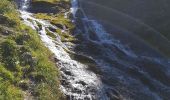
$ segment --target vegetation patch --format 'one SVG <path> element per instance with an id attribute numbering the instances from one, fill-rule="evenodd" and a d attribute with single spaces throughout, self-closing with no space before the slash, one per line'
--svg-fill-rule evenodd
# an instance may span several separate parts
<path id="1" fill-rule="evenodd" d="M 28 96 L 30 96 L 35 99 L 42 100 L 50 100 L 48 99 L 55 100 L 63 100 L 63 96 L 59 89 L 59 73 L 57 68 L 54 62 L 53 61 L 53 54 L 42 44 L 39 36 L 38 33 L 25 25 L 24 25 L 19 16 L 19 14 L 16 9 L 16 8 L 11 0 L 3 0 L 0 4 L 0 38 L 0 100 L 22 100 Z M 11 34 L 6 34 L 6 33 L 10 33 Z"/>

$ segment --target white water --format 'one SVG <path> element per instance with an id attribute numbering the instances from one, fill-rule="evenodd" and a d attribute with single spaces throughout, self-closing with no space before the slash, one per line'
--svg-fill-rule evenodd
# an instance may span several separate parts
<path id="1" fill-rule="evenodd" d="M 57 64 L 59 68 L 61 75 L 61 83 L 62 83 L 60 87 L 61 91 L 71 100 L 86 100 L 87 98 L 91 100 L 95 99 L 96 100 L 110 100 L 110 98 L 106 96 L 106 91 L 107 87 L 112 89 L 113 87 L 106 86 L 106 85 L 102 83 L 101 79 L 94 73 L 86 69 L 88 66 L 78 62 L 79 61 L 72 60 L 68 53 L 64 50 L 68 50 L 67 46 L 63 43 L 61 42 L 61 38 L 57 33 L 53 32 L 50 32 L 58 37 L 55 40 L 50 37 L 46 34 L 46 30 L 49 30 L 49 28 L 58 29 L 47 21 L 39 19 L 34 18 L 32 14 L 27 12 L 26 10 L 28 6 L 30 0 L 25 0 L 24 7 L 22 7 L 20 13 L 21 13 L 21 17 L 24 21 L 25 24 L 31 27 L 39 33 L 42 41 L 46 47 L 48 47 L 50 51 L 54 53 L 55 57 L 57 60 Z M 119 41 L 117 40 L 104 30 L 103 26 L 98 22 L 94 20 L 91 20 L 86 17 L 86 18 L 81 19 L 85 21 L 85 23 L 89 22 L 91 24 L 88 26 L 85 25 L 87 32 L 89 27 L 94 31 L 99 39 L 99 41 L 90 40 L 88 37 L 88 33 L 86 34 L 89 41 L 92 41 L 100 44 L 105 43 L 116 46 L 118 48 L 124 52 L 128 56 L 136 58 L 136 54 L 131 51 L 129 47 L 124 45 Z M 103 68 L 100 69 L 106 70 L 107 74 L 106 73 L 105 78 L 110 77 L 118 77 L 122 80 L 126 80 L 123 82 L 127 84 L 124 85 L 136 83 L 140 87 L 142 92 L 145 93 L 149 94 L 155 98 L 155 100 L 161 100 L 161 98 L 155 93 L 149 90 L 146 86 L 142 85 L 141 85 L 140 81 L 135 80 L 128 77 L 123 73 L 120 74 L 119 72 L 120 71 L 113 68 L 107 63 L 98 60 L 99 61 L 95 61 Z M 76 13 L 79 8 L 78 5 L 77 0 L 73 0 L 72 3 L 72 7 L 69 11 L 73 14 L 74 18 L 76 17 Z M 67 15 L 68 12 L 65 13 L 65 18 L 68 18 Z M 127 63 L 119 61 L 121 63 L 122 63 L 126 66 Z M 112 91 L 108 93 L 112 94 Z M 37 23 L 39 24 L 41 25 L 37 25 Z M 112 54 L 109 55 L 113 56 Z"/>
<path id="2" fill-rule="evenodd" d="M 75 12 L 78 9 L 81 9 L 83 14 L 84 15 L 82 19 L 84 26 L 85 29 L 87 33 L 86 35 L 91 33 L 88 33 L 88 30 L 92 30 L 95 34 L 99 40 L 92 40 L 88 37 L 86 38 L 90 41 L 92 41 L 101 44 L 107 44 L 116 46 L 116 47 L 127 55 L 127 56 L 132 57 L 135 59 L 138 59 L 138 57 L 128 46 L 123 44 L 118 40 L 113 37 L 113 36 L 106 32 L 102 25 L 97 21 L 92 19 L 92 20 L 87 17 L 82 9 L 77 7 L 74 8 L 76 8 L 74 11 L 73 9 L 74 14 L 74 18 L 76 14 Z M 111 67 L 108 63 L 104 63 L 106 62 L 102 60 L 96 60 L 96 62 L 102 67 L 99 69 L 102 69 L 107 72 L 106 76 L 104 77 L 119 77 L 119 76 L 123 79 L 121 80 L 125 80 L 125 84 L 138 84 L 139 90 L 141 87 L 141 94 L 143 91 L 143 93 L 151 96 L 155 100 L 162 100 L 162 99 L 155 91 L 151 91 L 147 86 L 143 85 L 141 85 L 141 82 L 132 78 L 128 78 L 124 73 L 119 74 L 119 70 L 114 69 L 112 65 Z M 125 66 L 129 64 L 125 62 L 118 59 L 117 62 L 119 62 Z M 159 86 L 164 88 L 164 86 L 163 85 L 162 87 L 158 81 Z M 144 75 L 148 76 L 148 77 L 150 76 L 145 73 Z M 111 58 L 114 58 L 112 54 L 109 55 L 113 57 Z M 150 78 L 150 80 L 154 80 L 155 79 Z M 132 67 L 135 67 L 133 66 L 129 65 Z M 117 75 L 115 74 L 118 73 Z M 155 81 L 153 82 L 156 83 Z M 114 87 L 109 87 L 112 88 Z M 73 5 L 75 5 L 74 3 Z M 127 67 L 129 67 L 128 65 Z M 104 98 L 103 100 L 105 100 Z M 131 80 L 133 81 L 130 81 Z"/>
<path id="3" fill-rule="evenodd" d="M 78 0 L 73 0 L 72 4 L 73 8 L 72 6 L 71 11 L 72 12 L 75 18 L 76 12 L 78 9 L 81 10 L 82 14 L 83 12 L 83 17 L 82 19 L 86 33 L 86 35 L 90 34 L 88 32 L 88 30 L 91 30 L 95 32 L 99 41 L 96 41 L 101 44 L 104 43 L 105 43 L 116 46 L 118 48 L 121 50 L 127 55 L 131 57 L 137 58 L 136 57 L 138 56 L 127 46 L 122 44 L 119 40 L 115 39 L 112 35 L 109 34 L 111 33 L 106 32 L 103 26 L 97 21 L 93 19 L 89 19 L 86 15 L 82 8 L 80 8 L 78 7 L 78 3 L 76 1 Z M 86 37 L 90 40 L 88 36 Z M 80 5 L 81 7 L 81 4 Z"/>
<path id="4" fill-rule="evenodd" d="M 57 64 L 60 70 L 62 81 L 65 83 L 67 83 L 67 85 L 61 85 L 61 89 L 64 94 L 68 96 L 70 96 L 69 100 L 86 99 L 91 99 L 89 100 L 95 99 L 108 100 L 104 92 L 103 94 L 104 88 L 104 87 L 100 79 L 93 72 L 86 70 L 87 66 L 76 61 L 71 59 L 69 55 L 65 50 L 66 49 L 67 49 L 65 45 L 61 42 L 60 37 L 57 33 L 51 32 L 57 36 L 58 37 L 54 40 L 48 36 L 47 37 L 46 30 L 51 27 L 56 29 L 58 28 L 52 25 L 48 22 L 43 20 L 34 18 L 32 14 L 26 11 L 27 8 L 30 1 L 31 0 L 24 0 L 23 5 L 20 11 L 21 15 L 21 17 L 26 25 L 30 26 L 32 29 L 37 30 L 40 34 L 41 39 L 45 46 L 53 53 L 54 53 L 55 57 L 58 61 Z M 71 11 L 75 17 L 76 10 L 78 6 L 76 0 L 73 0 L 72 5 L 73 3 L 73 8 L 72 6 Z M 41 24 L 41 27 L 38 27 L 37 23 Z"/>

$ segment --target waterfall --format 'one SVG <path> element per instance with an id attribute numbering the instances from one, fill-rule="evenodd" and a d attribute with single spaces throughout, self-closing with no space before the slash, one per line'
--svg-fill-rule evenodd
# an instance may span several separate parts
<path id="1" fill-rule="evenodd" d="M 164 95 L 168 94 L 170 89 L 167 85 L 169 81 L 167 81 L 169 77 L 169 68 L 166 66 L 170 66 L 170 63 L 163 59 L 159 59 L 152 57 L 146 56 L 141 56 L 127 45 L 120 40 L 114 37 L 113 34 L 107 32 L 103 25 L 97 20 L 90 18 L 88 18 L 80 4 L 77 0 L 71 0 L 71 4 L 72 6 L 68 12 L 65 12 L 65 18 L 69 18 L 67 15 L 72 12 L 73 18 L 73 23 L 78 24 L 77 21 L 78 20 L 82 22 L 82 29 L 78 29 L 77 35 L 82 35 L 83 39 L 80 47 L 83 47 L 81 51 L 84 55 L 89 56 L 95 63 L 97 67 L 96 69 L 101 72 L 97 75 L 95 71 L 90 69 L 89 66 L 73 59 L 68 52 L 78 53 L 75 51 L 69 51 L 67 43 L 62 42 L 60 35 L 56 32 L 49 31 L 52 29 L 57 30 L 59 28 L 49 22 L 50 21 L 35 18 L 33 13 L 27 11 L 29 7 L 31 0 L 22 0 L 22 5 L 20 8 L 21 17 L 24 23 L 39 33 L 40 38 L 44 44 L 55 56 L 57 66 L 60 72 L 61 77 L 60 82 L 61 82 L 60 89 L 68 100 L 112 100 L 116 99 L 121 100 L 141 100 L 141 96 L 144 97 L 149 98 L 149 100 L 164 100 Z M 56 36 L 55 39 L 47 35 L 47 31 Z M 78 11 L 82 12 L 83 17 L 78 16 Z M 160 71 L 161 76 L 156 76 L 159 69 Z M 65 29 L 62 31 L 66 31 Z"/>
<path id="2" fill-rule="evenodd" d="M 20 10 L 26 11 L 24 10 L 27 10 L 29 8 L 29 4 L 31 0 L 21 0 L 21 5 Z"/>
<path id="3" fill-rule="evenodd" d="M 30 0 L 23 0 L 22 6 L 20 11 L 21 15 L 21 17 L 26 25 L 30 26 L 33 29 L 37 31 L 40 35 L 42 41 L 47 48 L 53 53 L 54 53 L 56 59 L 58 59 L 59 60 L 55 63 L 57 64 L 61 74 L 61 84 L 60 88 L 62 92 L 66 95 L 68 99 L 73 100 L 83 99 L 87 99 L 94 100 L 92 99 L 103 100 L 107 100 L 106 94 L 104 92 L 104 86 L 99 77 L 94 73 L 86 69 L 89 67 L 77 61 L 73 60 L 65 50 L 68 49 L 66 45 L 65 47 L 65 44 L 61 42 L 61 37 L 55 32 L 50 32 L 53 34 L 57 36 L 58 37 L 54 40 L 50 37 L 47 34 L 46 30 L 49 30 L 49 28 L 57 29 L 59 27 L 54 26 L 47 21 L 40 19 L 38 19 L 34 18 L 32 13 L 27 12 L 27 10 L 29 6 Z M 78 7 L 77 4 L 76 0 L 73 0 L 72 5 L 73 3 L 73 7 L 71 8 L 71 12 L 75 15 L 77 7 Z"/>

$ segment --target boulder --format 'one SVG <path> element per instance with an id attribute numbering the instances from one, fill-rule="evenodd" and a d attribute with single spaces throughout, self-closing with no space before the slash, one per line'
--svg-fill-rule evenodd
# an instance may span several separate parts
<path id="1" fill-rule="evenodd" d="M 52 3 L 44 1 L 34 1 L 32 2 L 31 3 L 31 7 L 30 5 L 29 11 L 33 13 L 58 13 L 59 11 L 59 10 L 56 4 L 54 3 Z"/>

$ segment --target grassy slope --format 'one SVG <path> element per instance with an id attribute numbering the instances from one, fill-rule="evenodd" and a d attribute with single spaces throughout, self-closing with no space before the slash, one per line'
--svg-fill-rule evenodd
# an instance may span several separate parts
<path id="1" fill-rule="evenodd" d="M 37 33 L 29 27 L 25 26 L 21 21 L 18 12 L 14 9 L 16 9 L 11 2 L 11 0 L 7 1 L 8 0 L 3 0 L 0 4 L 0 100 L 23 100 L 24 97 L 29 97 L 31 91 L 31 97 L 42 100 L 58 100 L 62 98 L 62 95 L 59 90 L 59 78 L 58 80 L 59 75 L 58 71 L 55 65 L 52 60 L 52 53 L 50 53 L 46 47 L 44 47 Z M 34 81 L 35 85 L 31 85 Z"/>

